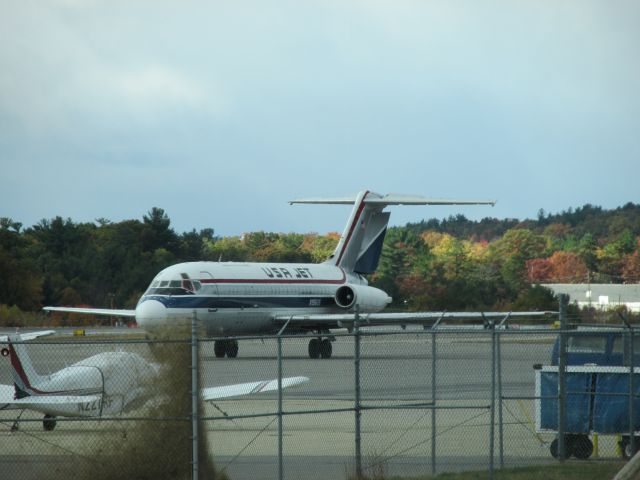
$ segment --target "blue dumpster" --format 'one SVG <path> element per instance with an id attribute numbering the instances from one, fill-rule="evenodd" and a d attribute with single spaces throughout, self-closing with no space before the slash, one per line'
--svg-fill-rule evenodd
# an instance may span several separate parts
<path id="1" fill-rule="evenodd" d="M 565 431 L 568 441 L 568 449 L 578 444 L 583 449 L 588 449 L 590 442 L 587 436 L 593 433 L 625 436 L 621 445 L 624 449 L 629 443 L 629 391 L 630 371 L 629 367 L 611 366 L 585 366 L 568 366 L 565 381 L 566 402 L 565 407 Z M 536 401 L 535 405 L 536 417 L 536 431 L 558 433 L 558 366 L 544 366 L 536 371 Z M 640 431 L 640 368 L 635 368 L 634 373 L 634 409 L 633 422 L 634 432 Z M 589 455 L 580 457 L 584 452 L 569 452 L 580 458 L 586 458 L 592 453 L 589 449 Z M 551 450 L 555 457 L 553 449 L 557 447 L 557 442 Z M 637 442 L 640 448 L 640 438 Z"/>

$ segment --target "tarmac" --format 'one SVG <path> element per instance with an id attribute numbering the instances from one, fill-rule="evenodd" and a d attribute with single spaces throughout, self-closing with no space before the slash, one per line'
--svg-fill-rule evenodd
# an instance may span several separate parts
<path id="1" fill-rule="evenodd" d="M 534 432 L 534 363 L 548 363 L 554 336 L 542 334 L 514 334 L 502 339 L 500 349 L 502 364 L 500 375 L 504 396 L 501 429 L 498 403 L 495 412 L 495 441 L 491 443 L 491 338 L 488 333 L 447 333 L 439 336 L 436 346 L 436 392 L 434 404 L 432 385 L 432 336 L 405 331 L 396 335 L 363 337 L 361 344 L 361 448 L 365 472 L 407 476 L 468 469 L 488 470 L 492 451 L 494 467 L 552 463 L 547 445 L 554 437 Z M 346 477 L 355 469 L 355 370 L 353 338 L 337 336 L 331 359 L 310 360 L 306 354 L 308 338 L 296 338 L 283 341 L 283 376 L 308 376 L 310 382 L 283 392 L 283 478 L 315 480 Z M 208 445 L 218 470 L 225 470 L 232 479 L 278 479 L 278 394 L 270 393 L 207 403 L 204 412 Z M 25 411 L 19 431 L 10 430 L 16 411 L 0 411 L 0 470 L 3 478 L 54 478 L 67 463 L 106 454 L 94 452 L 97 437 L 125 435 L 128 423 L 60 420 L 54 432 L 42 431 L 41 414 Z M 238 359 L 214 358 L 213 343 L 201 343 L 202 387 L 277 378 L 276 340 L 259 340 L 241 340 Z M 36 369 L 44 374 L 106 349 L 127 348 L 150 355 L 145 344 L 123 346 L 86 344 L 86 340 L 79 345 L 30 346 Z M 0 383 L 11 383 L 8 361 L 0 360 Z M 602 439 L 601 454 L 614 456 L 613 440 Z"/>

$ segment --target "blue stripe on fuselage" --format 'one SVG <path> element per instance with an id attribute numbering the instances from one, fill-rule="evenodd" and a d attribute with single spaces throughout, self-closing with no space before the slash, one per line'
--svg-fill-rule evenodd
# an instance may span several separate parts
<path id="1" fill-rule="evenodd" d="M 200 308 L 217 309 L 264 308 L 298 308 L 321 307 L 328 307 L 336 305 L 334 297 L 304 297 L 294 296 L 290 297 L 280 296 L 272 296 L 268 297 L 262 296 L 248 297 L 250 296 L 228 297 L 202 296 L 192 295 L 176 296 L 148 295 L 141 298 L 140 303 L 149 300 L 155 300 L 161 303 L 167 308 L 181 308 L 196 309 Z"/>

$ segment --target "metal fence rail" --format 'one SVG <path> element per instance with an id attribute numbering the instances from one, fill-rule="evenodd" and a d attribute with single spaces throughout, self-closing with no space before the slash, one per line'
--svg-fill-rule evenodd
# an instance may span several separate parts
<path id="1" fill-rule="evenodd" d="M 394 329 L 359 327 L 335 334 L 332 359 L 308 359 L 307 351 L 308 336 L 284 335 L 238 338 L 243 350 L 237 358 L 216 358 L 214 339 L 199 337 L 195 320 L 191 332 L 166 340 L 69 338 L 57 337 L 23 343 L 39 376 L 53 379 L 62 369 L 78 370 L 77 391 L 91 386 L 101 399 L 78 403 L 68 416 L 55 415 L 56 427 L 47 431 L 37 404 L 22 411 L 3 406 L 0 413 L 0 468 L 3 477 L 20 479 L 43 478 L 148 478 L 319 479 L 431 474 L 467 469 L 486 470 L 490 480 L 497 468 L 551 463 L 568 457 L 580 432 L 571 431 L 576 398 L 589 397 L 591 417 L 585 434 L 594 447 L 590 458 L 620 456 L 620 445 L 630 453 L 635 448 L 636 412 L 640 412 L 633 361 L 629 360 L 627 368 L 625 392 L 576 391 L 572 368 L 566 364 L 572 353 L 566 339 L 581 335 L 564 324 L 561 330 L 513 325 L 508 328 L 447 327 Z M 154 368 L 154 377 L 136 384 L 139 366 L 114 365 L 100 367 L 103 380 L 119 370 L 119 381 L 128 382 L 121 399 L 114 396 L 107 380 L 97 388 L 84 369 L 95 355 L 124 353 L 137 355 Z M 275 391 L 201 401 L 203 388 L 275 379 L 278 387 Z M 592 418 L 603 399 L 617 399 L 625 404 L 622 432 L 594 433 L 593 426 L 603 418 Z M 536 375 L 542 375 L 533 365 L 550 365 L 553 346 L 561 340 L 556 392 L 547 395 L 536 391 Z M 617 328 L 627 359 L 635 359 L 633 328 Z M 11 387 L 15 382 L 9 357 L 0 359 L 0 383 Z M 541 409 L 549 409 L 552 401 L 558 419 L 553 429 L 541 425 Z M 282 388 L 284 377 L 308 376 L 309 381 L 294 388 Z M 124 404 L 120 412 L 108 411 L 107 402 Z M 557 459 L 550 454 L 554 439 Z"/>

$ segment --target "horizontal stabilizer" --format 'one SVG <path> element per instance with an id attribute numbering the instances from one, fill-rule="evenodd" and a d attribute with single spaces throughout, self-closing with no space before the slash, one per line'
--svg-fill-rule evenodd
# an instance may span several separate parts
<path id="1" fill-rule="evenodd" d="M 446 199 L 437 199 L 414 195 L 389 194 L 384 196 L 374 196 L 376 195 L 367 196 L 363 201 L 364 204 L 377 205 L 383 206 L 390 205 L 495 205 L 496 200 L 468 200 Z M 357 194 L 352 196 L 329 198 L 314 198 L 291 200 L 289 204 L 338 204 L 351 205 L 357 202 Z"/>
<path id="2" fill-rule="evenodd" d="M 422 197 L 423 196 L 407 195 L 390 194 L 380 198 L 373 197 L 365 199 L 365 204 L 380 205 L 493 205 L 497 202 L 494 200 L 469 200 L 447 199 L 438 199 Z"/>
<path id="3" fill-rule="evenodd" d="M 44 330 L 42 331 L 38 331 L 16 334 L 11 337 L 16 341 L 28 341 L 42 336 L 46 336 L 55 334 L 55 330 Z M 0 343 L 4 343 L 8 342 L 8 335 L 0 335 Z"/>
<path id="4" fill-rule="evenodd" d="M 320 204 L 351 205 L 356 202 L 357 196 L 352 196 L 340 197 L 324 198 L 322 197 L 316 198 L 298 199 L 289 201 L 289 204 Z"/>
<path id="5" fill-rule="evenodd" d="M 202 392 L 202 398 L 207 401 L 231 397 L 249 395 L 271 391 L 278 391 L 278 379 L 273 380 L 252 382 L 240 384 L 216 387 L 205 388 Z M 282 379 L 282 388 L 286 388 L 302 384 L 308 382 L 309 378 L 300 376 L 298 377 L 288 377 Z"/>
<path id="6" fill-rule="evenodd" d="M 335 204 L 354 205 L 346 226 L 334 251 L 324 263 L 337 266 L 348 272 L 353 272 L 357 274 L 373 274 L 377 268 L 382 250 L 387 226 L 389 219 L 389 212 L 383 212 L 386 206 L 397 205 L 494 205 L 496 200 L 471 200 L 435 199 L 414 195 L 391 194 L 383 195 L 368 191 L 363 191 L 355 195 L 333 198 L 312 198 L 292 200 L 289 204 Z"/>
<path id="7" fill-rule="evenodd" d="M 104 316 L 113 316 L 128 317 L 135 318 L 135 310 L 113 309 L 79 308 L 81 307 L 55 307 L 47 306 L 42 309 L 49 312 L 61 312 L 81 314 L 88 314 Z"/>

